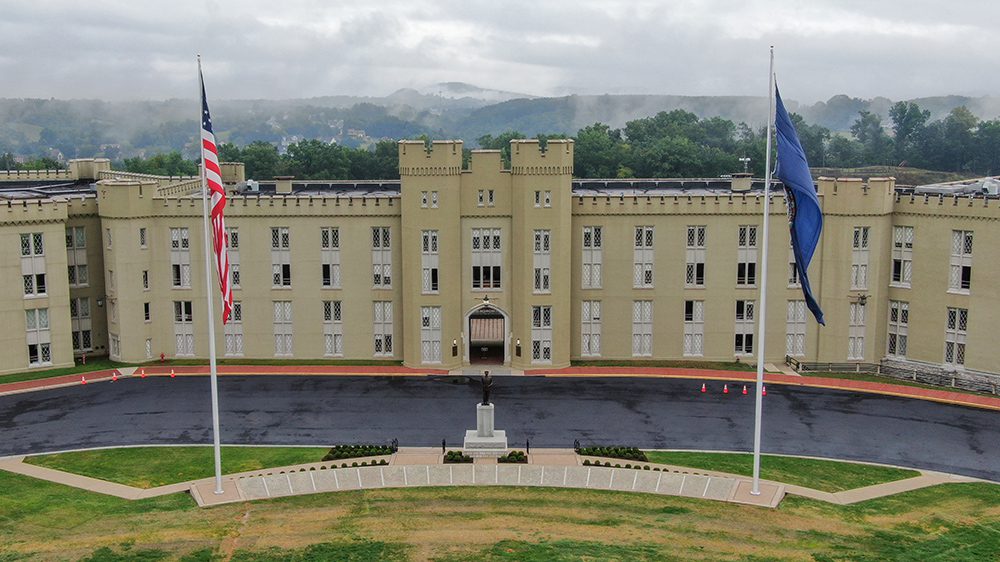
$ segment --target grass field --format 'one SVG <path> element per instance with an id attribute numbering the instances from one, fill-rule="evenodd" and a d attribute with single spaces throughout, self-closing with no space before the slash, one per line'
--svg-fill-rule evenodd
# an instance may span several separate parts
<path id="1" fill-rule="evenodd" d="M 761 478 L 831 492 L 836 492 L 919 476 L 919 471 L 845 462 L 767 455 L 761 455 Z M 752 455 L 739 453 L 714 453 L 679 451 L 646 451 L 647 456 L 651 462 L 752 476 Z"/>
<path id="2" fill-rule="evenodd" d="M 150 488 L 168 484 L 210 477 L 214 475 L 214 463 L 213 448 L 207 447 L 133 447 L 84 451 L 27 457 L 24 462 L 141 488 Z M 223 474 L 228 474 L 289 465 L 320 461 L 329 449 L 310 447 L 222 447 L 221 453 Z"/>
<path id="3" fill-rule="evenodd" d="M 25 558 L 102 561 L 171 559 L 264 561 L 283 560 L 691 560 L 995 560 L 1000 549 L 1000 486 L 979 483 L 938 486 L 852 506 L 837 506 L 790 496 L 775 510 L 685 498 L 582 490 L 503 488 L 446 488 L 396 489 L 323 494 L 199 509 L 185 493 L 132 503 L 0 471 L 0 489 L 5 490 L 0 513 L 0 560 L 5 562 Z"/>

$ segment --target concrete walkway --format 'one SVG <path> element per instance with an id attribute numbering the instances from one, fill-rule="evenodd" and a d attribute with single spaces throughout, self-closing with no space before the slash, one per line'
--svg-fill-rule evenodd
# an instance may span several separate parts
<path id="1" fill-rule="evenodd" d="M 751 480 L 739 475 L 668 465 L 579 456 L 570 449 L 540 449 L 529 454 L 529 464 L 499 464 L 481 459 L 469 464 L 445 464 L 439 448 L 401 448 L 393 455 L 303 464 L 227 475 L 223 477 L 223 494 L 216 494 L 214 477 L 144 489 L 23 463 L 24 456 L 0 460 L 0 469 L 77 488 L 130 500 L 136 500 L 189 491 L 200 507 L 207 507 L 231 503 L 307 494 L 368 489 L 439 486 L 516 486 L 569 488 L 644 493 L 706 499 L 774 508 L 778 506 L 786 493 L 841 505 L 847 505 L 945 483 L 971 482 L 977 479 L 927 471 L 913 478 L 834 493 L 761 479 L 760 495 L 751 495 Z M 621 465 L 630 464 L 632 469 L 583 465 L 584 460 L 594 463 L 598 461 Z M 348 466 L 384 461 L 389 464 L 377 466 Z"/>

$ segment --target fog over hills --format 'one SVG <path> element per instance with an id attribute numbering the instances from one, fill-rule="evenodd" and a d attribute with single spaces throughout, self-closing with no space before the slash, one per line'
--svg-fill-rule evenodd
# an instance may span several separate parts
<path id="1" fill-rule="evenodd" d="M 718 117 L 759 127 L 766 122 L 767 98 L 751 96 L 603 95 L 573 95 L 561 97 L 535 97 L 522 93 L 485 89 L 459 82 L 445 82 L 415 89 L 403 89 L 382 97 L 338 95 L 298 99 L 211 100 L 216 131 L 221 140 L 243 144 L 259 139 L 281 145 L 310 137 L 357 147 L 384 138 L 409 138 L 423 134 L 436 138 L 460 138 L 472 147 L 479 136 L 517 130 L 527 135 L 560 133 L 572 135 L 585 126 L 599 122 L 618 128 L 631 120 L 677 109 L 691 112 L 700 117 Z M 58 153 L 66 158 L 105 155 L 113 159 L 168 150 L 182 150 L 193 155 L 191 144 L 197 130 L 197 106 L 194 100 L 122 101 L 35 99 L 0 99 L 0 151 L 29 156 Z M 888 110 L 895 101 L 881 97 L 866 100 L 838 94 L 823 102 L 805 105 L 786 99 L 789 110 L 800 114 L 807 122 L 846 132 L 862 110 L 880 114 L 888 127 Z M 963 105 L 982 120 L 1000 117 L 1000 97 L 938 96 L 910 100 L 931 112 L 931 121 L 941 118 L 954 108 Z"/>

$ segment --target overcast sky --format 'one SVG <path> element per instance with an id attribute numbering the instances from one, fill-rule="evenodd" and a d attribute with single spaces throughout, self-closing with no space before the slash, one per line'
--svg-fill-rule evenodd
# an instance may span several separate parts
<path id="1" fill-rule="evenodd" d="M 775 44 L 777 76 L 786 97 L 808 103 L 842 93 L 865 98 L 880 95 L 896 99 L 945 94 L 983 95 L 1000 93 L 1000 32 L 1000 2 L 989 0 L 675 0 L 661 2 L 604 0 L 545 1 L 359 0 L 348 2 L 316 0 L 200 0 L 144 1 L 14 0 L 0 7 L 0 97 L 135 99 L 193 97 L 196 87 L 195 53 L 202 52 L 209 98 L 291 98 L 341 94 L 382 96 L 404 87 L 423 88 L 440 81 L 462 81 L 482 87 L 541 95 L 577 93 L 636 93 L 696 95 L 767 95 L 767 45 Z"/>

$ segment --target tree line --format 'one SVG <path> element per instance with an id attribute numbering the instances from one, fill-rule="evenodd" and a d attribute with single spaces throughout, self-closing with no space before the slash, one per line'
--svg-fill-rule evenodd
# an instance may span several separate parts
<path id="1" fill-rule="evenodd" d="M 628 122 L 620 129 L 599 122 L 580 129 L 575 136 L 575 175 L 582 178 L 685 177 L 716 177 L 746 169 L 759 177 L 764 173 L 766 130 L 718 117 L 702 118 L 683 110 L 675 110 Z M 963 106 L 955 108 L 943 119 L 930 122 L 930 112 L 911 102 L 898 102 L 890 108 L 888 125 L 875 113 L 860 111 L 848 134 L 836 134 L 824 127 L 807 123 L 798 114 L 791 114 L 811 166 L 849 168 L 876 165 L 904 166 L 977 175 L 1000 174 L 1000 119 L 981 121 Z M 268 179 L 278 175 L 291 175 L 301 179 L 398 179 L 398 154 L 395 140 L 382 140 L 369 147 L 353 148 L 311 139 L 291 144 L 283 154 L 271 142 L 257 140 L 243 146 L 225 142 L 219 146 L 220 160 L 245 162 L 247 178 Z M 142 158 L 127 158 L 117 166 L 129 171 L 167 175 L 188 175 L 196 173 L 196 163 L 183 159 L 177 151 Z M 529 136 L 519 131 L 508 131 L 498 135 L 486 135 L 477 139 L 479 147 L 501 150 L 504 163 L 510 164 L 510 140 Z M 533 135 L 543 141 L 567 136 L 541 133 Z M 465 149 L 465 161 L 472 151 Z"/>

